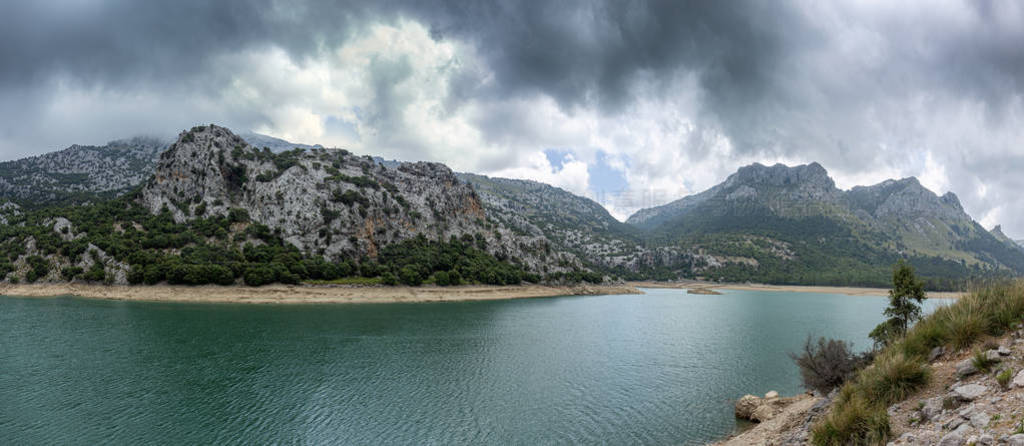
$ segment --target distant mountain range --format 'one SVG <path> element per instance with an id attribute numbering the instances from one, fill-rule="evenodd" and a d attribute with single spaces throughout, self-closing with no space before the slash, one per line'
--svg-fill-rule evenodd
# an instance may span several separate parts
<path id="1" fill-rule="evenodd" d="M 988 232 L 966 214 L 954 193 L 937 196 L 911 177 L 840 191 L 819 163 L 797 166 L 755 164 L 741 168 L 722 183 L 700 193 L 637 212 L 621 223 L 594 201 L 542 183 L 452 172 L 441 164 L 405 163 L 352 155 L 340 150 L 297 144 L 255 133 L 236 136 L 222 127 L 206 126 L 182 133 L 173 144 L 143 137 L 114 142 L 102 147 L 78 146 L 40 156 L 0 164 L 0 199 L 14 203 L 0 207 L 0 221 L 47 206 L 98 203 L 136 189 L 136 201 L 154 214 L 167 211 L 179 224 L 240 209 L 304 254 L 331 260 L 375 258 L 385 247 L 421 236 L 431 240 L 471 239 L 495 257 L 539 274 L 585 270 L 632 279 L 701 279 L 785 283 L 885 286 L 894 261 L 908 259 L 933 288 L 954 288 L 973 278 L 1024 274 L 1024 250 L 997 227 Z M 25 253 L 12 261 L 17 268 L 25 269 Z"/>
<path id="2" fill-rule="evenodd" d="M 103 146 L 73 145 L 63 150 L 17 160 L 0 162 L 0 200 L 12 202 L 31 207 L 92 202 L 118 196 L 139 185 L 151 175 L 159 157 L 174 141 L 155 137 L 145 136 L 112 141 Z M 251 145 L 259 148 L 268 147 L 274 154 L 297 148 L 310 149 L 323 147 L 317 145 L 299 144 L 262 134 L 250 132 L 240 135 Z"/>

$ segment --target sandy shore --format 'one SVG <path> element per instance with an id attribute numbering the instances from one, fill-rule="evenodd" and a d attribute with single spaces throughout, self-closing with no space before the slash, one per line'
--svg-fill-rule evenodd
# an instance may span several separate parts
<path id="1" fill-rule="evenodd" d="M 888 296 L 889 289 L 883 288 L 812 286 L 752 284 L 723 284 L 693 281 L 685 281 L 683 282 L 632 282 L 628 284 L 640 288 L 671 288 L 693 290 L 737 290 L 760 291 L 802 292 L 828 294 L 840 294 L 854 296 Z M 927 297 L 938 298 L 959 298 L 964 292 L 927 292 Z"/>
<path id="2" fill-rule="evenodd" d="M 270 303 L 384 303 L 407 302 L 444 302 L 531 298 L 573 295 L 641 294 L 641 290 L 629 285 L 593 285 L 559 286 L 526 285 L 514 286 L 481 286 L 475 285 L 451 287 L 382 287 L 287 285 L 272 285 L 255 288 L 240 286 L 174 286 L 168 285 L 146 286 L 113 286 L 81 284 L 0 284 L 0 295 L 32 297 L 49 297 L 71 295 L 81 297 L 114 300 L 175 302 Z"/>

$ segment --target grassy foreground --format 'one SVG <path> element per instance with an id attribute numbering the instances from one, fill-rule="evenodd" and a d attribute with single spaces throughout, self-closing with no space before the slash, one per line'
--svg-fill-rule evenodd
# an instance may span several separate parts
<path id="1" fill-rule="evenodd" d="M 929 381 L 931 370 L 926 357 L 932 348 L 945 345 L 957 350 L 967 349 L 987 336 L 999 336 L 1019 322 L 1024 315 L 1024 280 L 981 286 L 949 306 L 940 308 L 917 323 L 904 338 L 894 343 L 879 353 L 870 366 L 861 371 L 842 386 L 830 412 L 812 431 L 812 443 L 817 445 L 885 444 L 891 435 L 887 407 L 904 400 Z"/>

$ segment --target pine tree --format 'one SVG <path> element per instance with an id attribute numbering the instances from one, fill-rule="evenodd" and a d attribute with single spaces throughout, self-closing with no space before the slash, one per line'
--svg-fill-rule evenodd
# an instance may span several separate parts
<path id="1" fill-rule="evenodd" d="M 894 339 L 904 336 L 912 323 L 921 318 L 921 309 L 920 304 L 926 299 L 923 282 L 916 278 L 912 267 L 901 259 L 894 267 L 893 280 L 893 287 L 889 293 L 889 305 L 885 310 L 883 314 L 889 318 L 880 324 L 870 333 L 870 337 L 874 340 L 877 346 L 887 345 Z"/>

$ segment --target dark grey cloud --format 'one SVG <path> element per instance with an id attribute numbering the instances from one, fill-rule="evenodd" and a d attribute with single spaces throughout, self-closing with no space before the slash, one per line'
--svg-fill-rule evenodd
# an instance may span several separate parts
<path id="1" fill-rule="evenodd" d="M 272 123 L 274 110 L 255 108 L 220 109 L 208 103 L 227 100 L 223 93 L 239 74 L 258 67 L 227 64 L 225 56 L 276 47 L 296 61 L 317 59 L 354 39 L 372 25 L 410 20 L 429 26 L 431 39 L 471 46 L 483 67 L 463 67 L 450 74 L 444 112 L 455 115 L 466 103 L 485 108 L 489 114 L 473 121 L 486 140 L 496 145 L 516 144 L 528 137 L 543 141 L 537 126 L 518 117 L 531 113 L 530 104 L 514 98 L 550 97 L 566 115 L 588 114 L 627 119 L 637 102 L 681 95 L 680 88 L 693 88 L 700 103 L 692 119 L 695 128 L 675 146 L 656 149 L 678 151 L 696 163 L 716 155 L 717 136 L 727 137 L 734 157 L 818 161 L 838 174 L 856 176 L 875 171 L 924 172 L 926 158 L 944 167 L 945 185 L 959 193 L 974 216 L 1002 219 L 1008 232 L 1024 237 L 1024 199 L 1017 192 L 1020 132 L 1024 92 L 1024 13 L 1013 3 L 989 1 L 907 2 L 869 5 L 857 2 L 767 1 L 435 1 L 199 0 L 161 1 L 96 0 L 0 3 L 0 159 L 53 149 L 74 142 L 96 143 L 137 131 L 170 130 L 209 120 L 249 128 Z M 423 147 L 405 133 L 404 109 L 413 99 L 394 87 L 411 76 L 411 65 L 400 60 L 375 60 L 368 69 L 374 105 L 361 111 L 363 123 L 412 156 Z M 87 95 L 125 91 L 130 105 L 106 114 Z M 491 151 L 477 162 L 482 168 L 510 163 L 516 155 Z M 68 123 L 68 113 L 89 114 L 97 119 Z M 281 108 L 289 98 L 279 98 L 267 107 Z M 123 128 L 97 128 L 124 121 Z M 152 97 L 137 100 L 140 91 Z"/>

